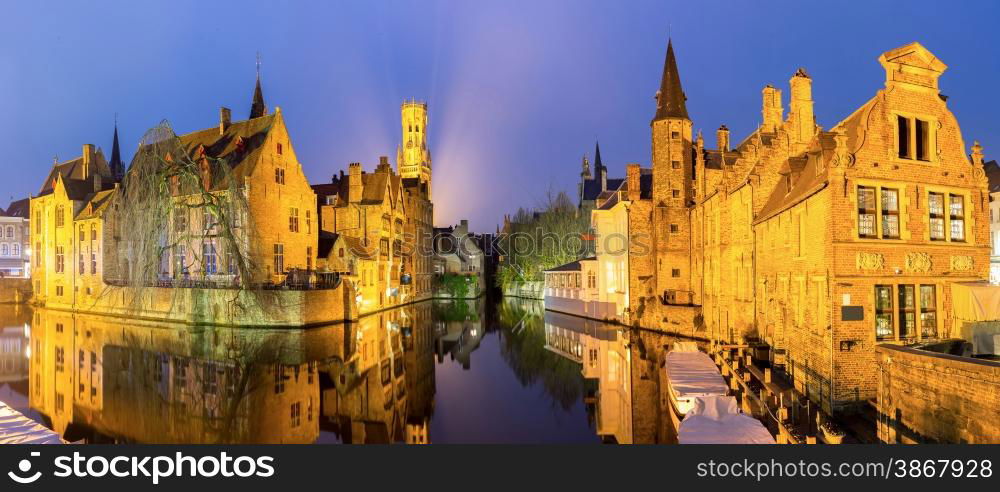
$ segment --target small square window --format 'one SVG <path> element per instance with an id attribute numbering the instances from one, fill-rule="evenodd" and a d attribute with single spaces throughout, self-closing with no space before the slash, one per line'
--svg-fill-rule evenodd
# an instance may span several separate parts
<path id="1" fill-rule="evenodd" d="M 675 189 L 673 190 L 672 191 L 672 195 L 674 198 L 678 198 L 680 195 L 680 190 Z"/>
<path id="2" fill-rule="evenodd" d="M 671 270 L 671 276 L 675 278 L 680 277 L 680 269 L 676 269 L 676 268 Z"/>
<path id="3" fill-rule="evenodd" d="M 673 169 L 679 169 L 681 168 L 681 164 L 680 161 L 676 161 L 676 160 L 671 163 Z"/>
<path id="4" fill-rule="evenodd" d="M 679 232 L 679 226 L 676 224 L 670 224 L 669 228 L 671 233 L 675 233 Z"/>

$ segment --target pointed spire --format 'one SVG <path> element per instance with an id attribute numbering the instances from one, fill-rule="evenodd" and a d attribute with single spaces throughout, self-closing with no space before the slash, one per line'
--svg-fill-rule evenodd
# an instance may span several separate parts
<path id="1" fill-rule="evenodd" d="M 109 165 L 113 177 L 115 181 L 120 181 L 123 179 L 125 171 L 124 165 L 121 159 L 117 123 L 117 112 L 115 116 L 114 132 L 113 137 L 113 143 Z"/>
<path id="2" fill-rule="evenodd" d="M 686 97 L 682 89 L 674 52 L 672 46 L 672 40 L 668 40 L 668 45 L 660 88 L 656 95 L 657 103 L 657 111 L 653 121 L 669 118 L 678 118 L 689 119 L 686 107 Z"/>
<path id="3" fill-rule="evenodd" d="M 604 167 L 601 157 L 600 153 L 599 142 L 595 142 L 595 153 L 594 162 L 595 172 L 599 173 Z"/>
<path id="4" fill-rule="evenodd" d="M 257 71 L 256 84 L 253 96 L 252 104 L 249 118 L 251 119 L 260 117 L 267 114 L 267 109 L 263 98 L 261 85 L 260 68 L 261 64 L 259 51 L 257 55 L 256 67 Z"/>

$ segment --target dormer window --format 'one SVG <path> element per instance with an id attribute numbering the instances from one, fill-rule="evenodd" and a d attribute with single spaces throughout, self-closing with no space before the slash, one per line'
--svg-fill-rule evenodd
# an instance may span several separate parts
<path id="1" fill-rule="evenodd" d="M 898 158 L 923 161 L 931 161 L 933 142 L 930 122 L 926 120 L 902 115 L 898 115 L 896 132 L 897 136 L 897 154 Z"/>

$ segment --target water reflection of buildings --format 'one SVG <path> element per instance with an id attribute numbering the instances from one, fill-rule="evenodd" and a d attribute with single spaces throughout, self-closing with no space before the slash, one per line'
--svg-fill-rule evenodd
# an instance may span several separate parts
<path id="1" fill-rule="evenodd" d="M 274 330 L 147 324 L 107 317 L 38 309 L 30 319 L 30 362 L 23 370 L 30 407 L 41 413 L 49 426 L 73 441 L 165 443 L 315 443 L 326 430 L 343 442 L 401 442 L 426 443 L 434 393 L 434 343 L 429 302 L 368 316 L 359 322 L 302 330 Z"/>
<path id="2" fill-rule="evenodd" d="M 633 442 L 632 421 L 633 417 L 631 371 L 631 356 L 627 336 L 620 328 L 608 324 L 549 311 L 545 313 L 545 348 L 582 365 L 581 373 L 585 379 L 596 382 L 596 387 L 590 385 L 585 401 L 593 415 L 597 434 L 610 442 L 629 444 Z"/>
<path id="3" fill-rule="evenodd" d="M 28 310 L 19 305 L 4 304 L 0 306 L 0 386 L 15 384 L 27 380 L 28 376 L 28 356 L 27 341 L 28 323 L 30 316 Z"/>
<path id="4" fill-rule="evenodd" d="M 443 302 L 437 306 L 438 311 L 435 322 L 435 350 L 439 362 L 444 360 L 445 355 L 449 355 L 453 360 L 457 360 L 464 369 L 469 369 L 471 365 L 471 354 L 478 348 L 486 330 L 483 321 L 482 305 L 480 301 L 461 300 Z"/>

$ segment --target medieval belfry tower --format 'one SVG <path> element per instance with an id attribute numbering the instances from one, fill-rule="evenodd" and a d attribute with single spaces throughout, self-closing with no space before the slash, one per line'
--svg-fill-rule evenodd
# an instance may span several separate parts
<path id="1" fill-rule="evenodd" d="M 656 265 L 657 295 L 675 298 L 665 300 L 672 303 L 689 303 L 691 294 L 690 275 L 691 266 L 690 243 L 691 236 L 689 206 L 694 200 L 694 158 L 691 121 L 686 108 L 686 97 L 682 89 L 672 44 L 669 40 L 667 49 L 660 88 L 656 95 L 656 111 L 651 123 L 653 186 L 653 237 Z"/>
<path id="2" fill-rule="evenodd" d="M 406 101 L 401 106 L 402 141 L 397 151 L 397 170 L 402 178 L 418 178 L 421 183 L 426 183 L 429 197 L 431 188 L 431 155 L 427 145 L 427 103 L 418 101 Z"/>

